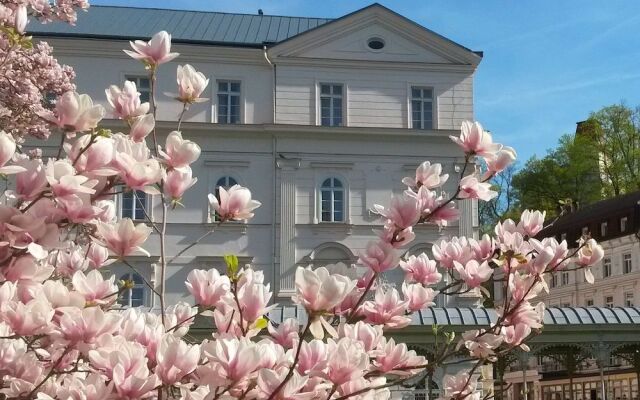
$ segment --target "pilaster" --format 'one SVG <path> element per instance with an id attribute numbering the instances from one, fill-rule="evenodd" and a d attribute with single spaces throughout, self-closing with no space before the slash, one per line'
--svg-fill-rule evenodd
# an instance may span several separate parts
<path id="1" fill-rule="evenodd" d="M 277 296 L 288 296 L 294 293 L 294 281 L 296 257 L 295 230 L 296 198 L 296 172 L 300 165 L 300 159 L 278 159 L 276 163 L 280 171 L 280 194 L 279 209 L 280 213 L 279 230 L 280 236 L 279 245 L 277 280 Z"/>

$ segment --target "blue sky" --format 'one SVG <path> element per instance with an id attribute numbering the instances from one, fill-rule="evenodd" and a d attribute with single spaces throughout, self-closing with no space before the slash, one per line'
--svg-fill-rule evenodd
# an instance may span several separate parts
<path id="1" fill-rule="evenodd" d="M 576 122 L 587 118 L 590 112 L 603 106 L 623 101 L 632 106 L 640 105 L 640 1 L 632 0 L 543 0 L 528 2 L 517 2 L 506 0 L 463 1 L 441 0 L 387 0 L 380 3 L 399 13 L 471 49 L 484 51 L 485 55 L 475 78 L 475 117 L 501 141 L 515 147 L 522 162 L 534 154 L 543 155 L 546 149 L 555 146 L 558 136 L 574 131 Z M 300 16 L 337 17 L 368 5 L 371 1 L 351 0 L 237 0 L 233 1 L 207 0 L 94 0 L 91 4 L 101 4 L 254 13 L 260 8 L 267 14 Z"/>

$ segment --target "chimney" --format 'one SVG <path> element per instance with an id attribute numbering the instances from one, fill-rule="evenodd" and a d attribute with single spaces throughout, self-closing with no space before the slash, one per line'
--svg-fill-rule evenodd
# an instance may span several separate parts
<path id="1" fill-rule="evenodd" d="M 258 15 L 262 16 L 263 14 L 263 10 L 261 9 L 258 10 Z"/>

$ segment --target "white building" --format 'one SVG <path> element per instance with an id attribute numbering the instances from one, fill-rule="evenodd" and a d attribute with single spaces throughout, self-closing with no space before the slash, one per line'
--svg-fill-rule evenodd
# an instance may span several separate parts
<path id="1" fill-rule="evenodd" d="M 142 66 L 121 52 L 131 39 L 146 39 L 161 29 L 173 33 L 173 50 L 182 54 L 175 62 L 162 66 L 159 73 L 158 124 L 163 135 L 174 129 L 181 106 L 163 93 L 175 91 L 175 66 L 188 63 L 212 79 L 208 89 L 209 101 L 191 106 L 182 125 L 183 135 L 199 143 L 203 151 L 193 168 L 199 182 L 183 198 L 184 207 L 170 212 L 169 220 L 168 255 L 174 255 L 212 228 L 217 231 L 170 264 L 167 279 L 168 302 L 189 299 L 183 282 L 191 268 L 223 267 L 222 255 L 232 253 L 265 272 L 281 302 L 293 293 L 293 272 L 298 265 L 337 263 L 354 264 L 358 253 L 373 236 L 372 229 L 381 228 L 381 221 L 369 211 L 375 203 L 387 204 L 392 194 L 403 191 L 402 178 L 413 174 L 417 165 L 425 160 L 443 163 L 445 172 L 456 175 L 464 156 L 447 136 L 458 133 L 462 120 L 473 119 L 473 76 L 482 56 L 435 33 L 376 3 L 335 20 L 323 19 L 97 6 L 80 15 L 76 28 L 61 24 L 31 25 L 33 36 L 51 43 L 59 60 L 76 68 L 78 89 L 105 105 L 105 87 L 134 79 L 143 97 L 149 97 L 149 81 Z M 226 224 L 217 228 L 209 215 L 206 194 L 237 182 L 250 188 L 262 205 L 249 223 Z M 425 251 L 440 237 L 474 233 L 476 213 L 472 202 L 460 203 L 463 214 L 460 223 L 440 231 L 433 227 L 419 227 L 411 252 Z M 158 257 L 157 237 L 151 237 L 146 246 L 153 258 L 141 257 L 135 260 L 147 279 L 155 279 L 151 265 Z M 124 297 L 123 303 L 152 306 L 156 305 L 142 284 Z M 130 195 L 119 199 L 121 215 L 142 219 L 143 214 Z M 160 216 L 157 199 L 147 198 L 154 218 Z M 107 121 L 110 128 L 119 129 L 119 121 Z M 129 272 L 125 267 L 114 267 L 121 276 Z"/>

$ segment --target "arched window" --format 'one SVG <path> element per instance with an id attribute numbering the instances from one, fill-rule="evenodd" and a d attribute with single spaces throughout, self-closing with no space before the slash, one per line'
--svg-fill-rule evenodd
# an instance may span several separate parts
<path id="1" fill-rule="evenodd" d="M 139 307 L 145 305 L 145 295 L 146 289 L 144 281 L 141 276 L 135 273 L 128 273 L 120 277 L 120 280 L 133 282 L 133 287 L 122 292 L 119 297 L 118 302 L 121 306 L 126 307 Z"/>
<path id="2" fill-rule="evenodd" d="M 343 222 L 345 219 L 345 189 L 343 183 L 337 178 L 328 178 L 323 181 L 320 189 L 321 205 L 321 222 Z"/>
<path id="3" fill-rule="evenodd" d="M 220 200 L 219 191 L 221 187 L 227 190 L 231 187 L 238 184 L 237 180 L 230 176 L 224 176 L 219 178 L 216 183 L 214 189 L 214 194 L 218 201 Z M 215 221 L 219 221 L 219 217 L 217 213 L 211 216 L 212 220 L 211 222 Z"/>

